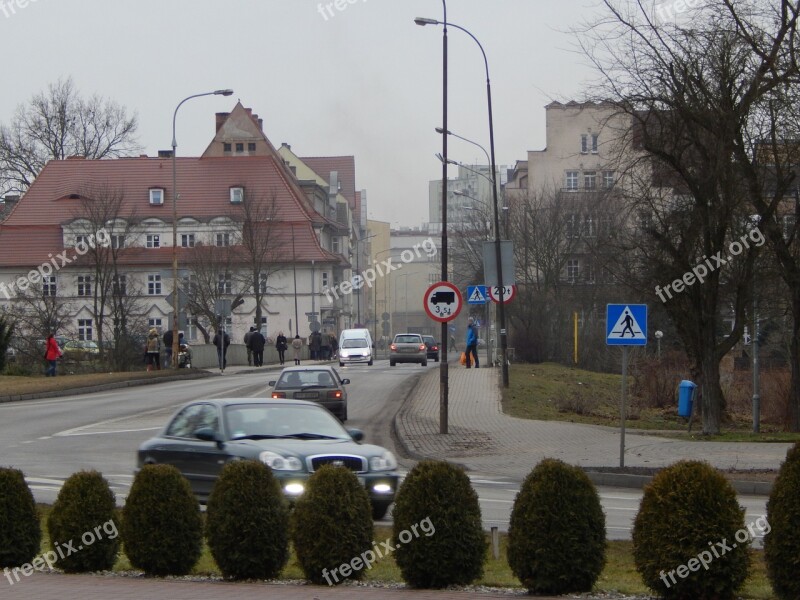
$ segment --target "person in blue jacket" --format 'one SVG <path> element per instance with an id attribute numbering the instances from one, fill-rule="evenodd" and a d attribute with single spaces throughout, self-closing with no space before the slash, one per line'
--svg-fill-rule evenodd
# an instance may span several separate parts
<path id="1" fill-rule="evenodd" d="M 465 352 L 466 356 L 466 368 L 471 368 L 471 357 L 474 357 L 475 368 L 479 368 L 479 362 L 477 350 L 478 337 L 473 317 L 469 317 L 466 335 L 466 348 Z"/>

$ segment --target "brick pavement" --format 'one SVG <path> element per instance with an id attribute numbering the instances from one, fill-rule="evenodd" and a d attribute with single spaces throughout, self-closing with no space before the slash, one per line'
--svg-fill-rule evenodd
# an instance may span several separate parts
<path id="1" fill-rule="evenodd" d="M 467 369 L 453 361 L 449 365 L 449 434 L 439 434 L 439 369 L 426 372 L 396 417 L 395 428 L 400 443 L 411 456 L 443 459 L 460 464 L 477 473 L 506 476 L 521 479 L 543 458 L 550 457 L 583 467 L 615 468 L 619 466 L 620 437 L 618 428 L 559 422 L 519 419 L 503 414 L 500 401 L 500 370 L 495 368 Z M 692 442 L 638 434 L 626 430 L 625 467 L 663 467 L 682 459 L 702 459 L 721 469 L 757 470 L 778 469 L 791 443 L 773 443 Z"/>

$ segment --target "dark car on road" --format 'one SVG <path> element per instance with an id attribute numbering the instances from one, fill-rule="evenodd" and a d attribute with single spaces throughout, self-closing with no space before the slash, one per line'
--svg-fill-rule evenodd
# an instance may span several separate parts
<path id="1" fill-rule="evenodd" d="M 423 366 L 427 366 L 427 348 L 420 334 L 406 333 L 395 335 L 394 339 L 390 347 L 390 355 L 389 360 L 392 367 L 399 363 L 411 362 L 412 363 L 419 363 Z"/>
<path id="2" fill-rule="evenodd" d="M 137 462 L 139 468 L 147 464 L 172 464 L 186 477 L 199 501 L 205 504 L 224 465 L 229 462 L 245 459 L 260 461 L 269 466 L 279 481 L 286 497 L 291 501 L 304 492 L 306 482 L 312 473 L 324 465 L 342 466 L 352 471 L 369 494 L 374 519 L 383 518 L 394 499 L 398 483 L 397 462 L 393 454 L 384 447 L 360 443 L 364 434 L 358 429 L 345 430 L 338 420 L 325 409 L 315 403 L 298 400 L 249 398 L 197 400 L 182 406 L 158 435 L 139 446 Z"/>
<path id="3" fill-rule="evenodd" d="M 347 392 L 344 386 L 350 383 L 349 379 L 340 377 L 335 368 L 325 365 L 318 366 L 296 366 L 284 368 L 277 380 L 269 381 L 269 386 L 273 388 L 271 394 L 272 398 L 300 399 L 313 401 L 325 407 L 343 422 L 347 420 Z"/>
<path id="4" fill-rule="evenodd" d="M 439 346 L 434 337 L 429 335 L 423 335 L 422 337 L 425 344 L 427 348 L 426 354 L 428 359 L 432 359 L 436 362 L 439 362 L 440 351 L 439 350 Z"/>

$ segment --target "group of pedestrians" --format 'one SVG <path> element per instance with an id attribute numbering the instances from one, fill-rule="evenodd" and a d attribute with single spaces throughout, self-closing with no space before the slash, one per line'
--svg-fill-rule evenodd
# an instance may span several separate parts
<path id="1" fill-rule="evenodd" d="M 311 360 L 330 360 L 335 357 L 338 350 L 338 344 L 335 334 L 323 333 L 315 331 L 311 333 L 308 339 Z"/>
<path id="2" fill-rule="evenodd" d="M 262 333 L 254 327 L 250 327 L 250 330 L 244 336 L 244 341 L 247 351 L 247 355 L 248 365 L 251 366 L 259 367 L 263 366 L 263 356 L 266 340 Z"/>

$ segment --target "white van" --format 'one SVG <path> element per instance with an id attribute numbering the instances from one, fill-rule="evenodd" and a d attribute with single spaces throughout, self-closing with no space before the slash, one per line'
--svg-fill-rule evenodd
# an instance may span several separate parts
<path id="1" fill-rule="evenodd" d="M 340 334 L 339 341 L 338 354 L 339 366 L 356 363 L 365 363 L 369 366 L 373 365 L 374 356 L 375 350 L 371 335 L 368 329 L 364 328 L 358 329 L 345 329 Z"/>

